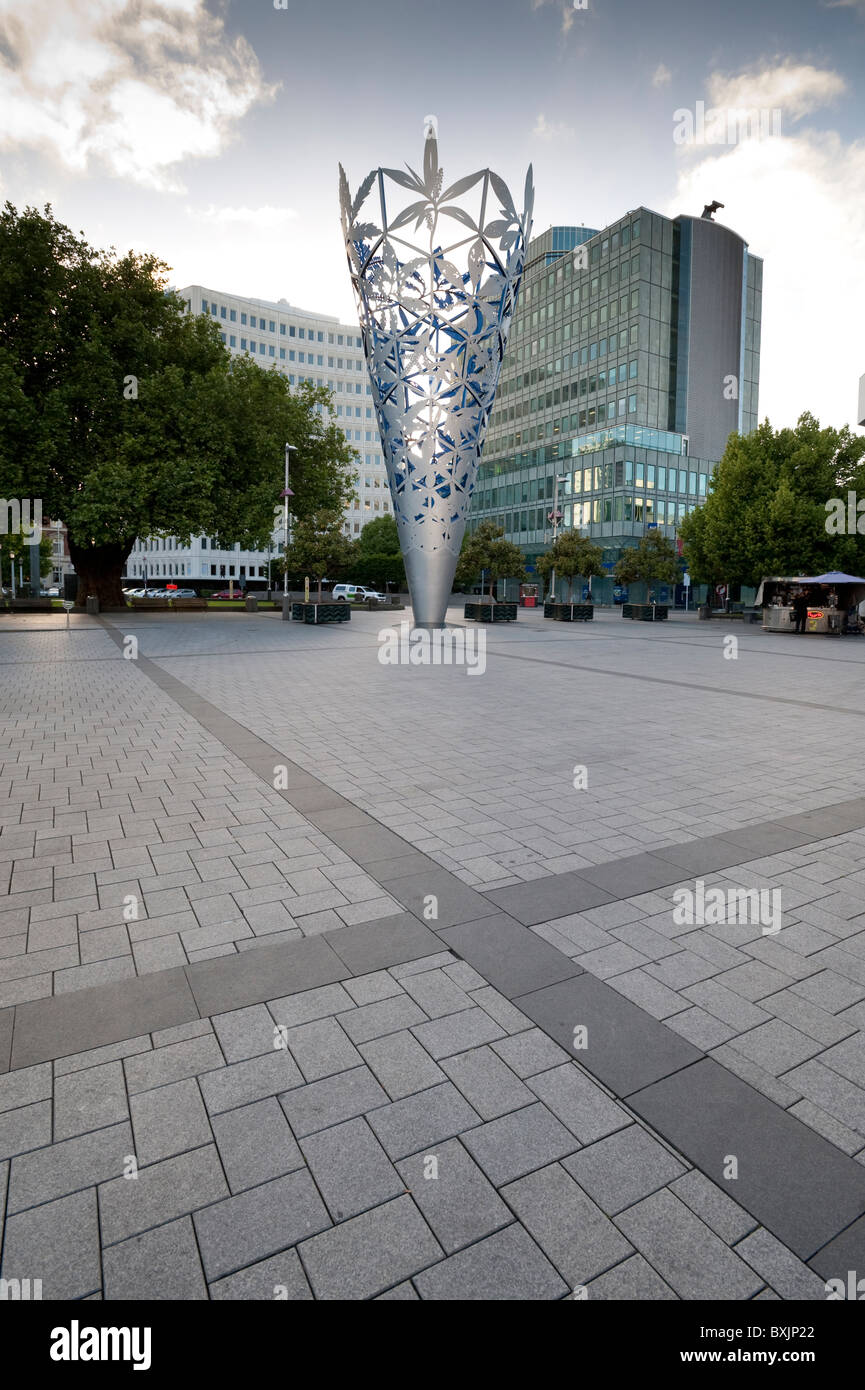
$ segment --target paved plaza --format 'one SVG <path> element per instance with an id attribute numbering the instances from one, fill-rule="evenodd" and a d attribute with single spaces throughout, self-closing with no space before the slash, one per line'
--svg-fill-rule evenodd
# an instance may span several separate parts
<path id="1" fill-rule="evenodd" d="M 825 1300 L 825 1281 L 865 1266 L 865 788 L 858 762 L 865 642 L 782 635 L 680 615 L 653 626 L 599 610 L 593 624 L 564 626 L 523 610 L 516 624 L 486 629 L 486 673 L 379 663 L 380 614 L 354 611 L 350 623 L 317 628 L 248 613 L 142 613 L 0 619 L 0 1277 L 43 1280 L 44 1298 L 166 1299 Z M 773 922 L 677 911 L 682 894 L 714 890 L 773 903 Z"/>

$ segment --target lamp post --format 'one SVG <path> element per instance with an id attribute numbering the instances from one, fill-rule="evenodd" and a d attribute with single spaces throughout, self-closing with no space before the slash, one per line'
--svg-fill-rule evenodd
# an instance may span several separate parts
<path id="1" fill-rule="evenodd" d="M 296 447 L 286 442 L 285 447 L 285 485 L 283 493 L 284 503 L 284 532 L 285 536 L 284 547 L 284 584 L 283 588 L 284 600 L 288 595 L 287 555 L 289 546 L 289 499 L 293 494 L 289 487 L 290 452 L 296 451 Z"/>
<path id="2" fill-rule="evenodd" d="M 558 527 L 563 515 L 558 508 L 558 494 L 559 482 L 568 482 L 570 475 L 556 475 L 554 485 L 554 494 L 553 509 L 548 518 L 552 522 L 553 530 L 553 546 L 556 542 Z M 555 602 L 556 573 L 554 567 L 551 573 L 550 602 Z"/>

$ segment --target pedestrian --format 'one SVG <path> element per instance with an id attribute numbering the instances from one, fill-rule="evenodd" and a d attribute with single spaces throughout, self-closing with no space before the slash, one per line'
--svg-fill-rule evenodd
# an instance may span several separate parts
<path id="1" fill-rule="evenodd" d="M 807 595 L 804 589 L 799 589 L 796 594 L 793 601 L 793 606 L 795 621 L 795 629 L 796 633 L 806 633 L 807 612 L 809 604 Z"/>

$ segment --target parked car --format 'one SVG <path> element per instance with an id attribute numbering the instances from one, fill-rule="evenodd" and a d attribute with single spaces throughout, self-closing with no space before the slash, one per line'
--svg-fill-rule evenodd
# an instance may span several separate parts
<path id="1" fill-rule="evenodd" d="M 191 598 L 198 597 L 197 592 L 191 588 L 178 588 L 178 589 L 171 591 L 171 596 L 176 597 Z"/>
<path id="2" fill-rule="evenodd" d="M 376 599 L 380 601 L 387 601 L 387 596 L 365 586 L 350 584 L 338 584 L 334 586 L 332 596 L 335 601 L 342 602 L 364 602 L 368 599 Z"/>
<path id="3" fill-rule="evenodd" d="M 245 599 L 245 592 L 236 586 L 233 593 L 228 589 L 217 592 L 211 595 L 214 600 Z"/>

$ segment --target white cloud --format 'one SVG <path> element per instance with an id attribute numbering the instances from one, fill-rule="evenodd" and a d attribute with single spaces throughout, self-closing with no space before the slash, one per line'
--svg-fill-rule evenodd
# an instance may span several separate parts
<path id="1" fill-rule="evenodd" d="M 657 88 L 670 83 L 672 75 L 670 69 L 662 62 L 659 63 L 652 77 L 652 86 Z"/>
<path id="2" fill-rule="evenodd" d="M 52 0 L 0 0 L 0 107 L 3 111 L 0 148 L 36 148 L 48 151 L 68 169 L 84 174 L 97 164 L 115 176 L 162 191 L 183 191 L 175 167 L 185 159 L 217 156 L 227 144 L 233 128 L 255 102 L 271 99 L 275 89 L 264 84 L 255 53 L 244 39 L 226 40 L 223 20 L 207 11 L 203 0 L 64 0 L 59 6 Z"/>
<path id="3" fill-rule="evenodd" d="M 720 218 L 746 238 L 753 253 L 764 258 L 760 408 L 760 419 L 768 415 L 774 427 L 793 424 L 803 410 L 809 409 L 826 425 L 856 424 L 857 382 L 865 367 L 861 328 L 865 313 L 865 261 L 860 250 L 865 242 L 865 140 L 845 143 L 837 133 L 801 130 L 794 136 L 785 135 L 771 140 L 745 140 L 731 147 L 691 148 L 668 211 L 696 213 L 714 197 L 726 204 Z M 809 79 L 798 88 L 802 110 L 823 89 L 828 95 L 838 90 L 829 73 L 822 84 Z M 777 84 L 768 73 L 760 90 L 771 103 L 785 86 L 789 70 L 783 68 Z M 743 77 L 741 90 L 732 81 L 736 104 L 764 101 Z"/>
<path id="4" fill-rule="evenodd" d="M 564 123 L 549 123 L 544 114 L 540 113 L 537 118 L 532 133 L 537 138 L 549 141 L 557 138 L 571 136 L 575 133 L 573 128 Z"/>
<path id="5" fill-rule="evenodd" d="M 533 11 L 537 10 L 550 3 L 557 6 L 561 10 L 562 21 L 561 32 L 566 35 L 570 30 L 578 13 L 586 13 L 593 0 L 587 0 L 583 3 L 577 4 L 575 0 L 531 0 L 531 7 Z"/>
<path id="6" fill-rule="evenodd" d="M 210 205 L 206 208 L 198 210 L 188 209 L 189 215 L 206 222 L 227 224 L 244 224 L 261 229 L 268 230 L 284 226 L 298 216 L 296 210 L 265 205 L 258 208 L 236 207 Z"/>
<path id="7" fill-rule="evenodd" d="M 796 121 L 830 104 L 846 90 L 846 83 L 840 75 L 832 70 L 816 68 L 810 65 L 786 63 L 732 76 L 715 72 L 708 78 L 707 89 L 710 103 L 713 108 L 760 110 L 780 109 L 784 115 Z"/>

